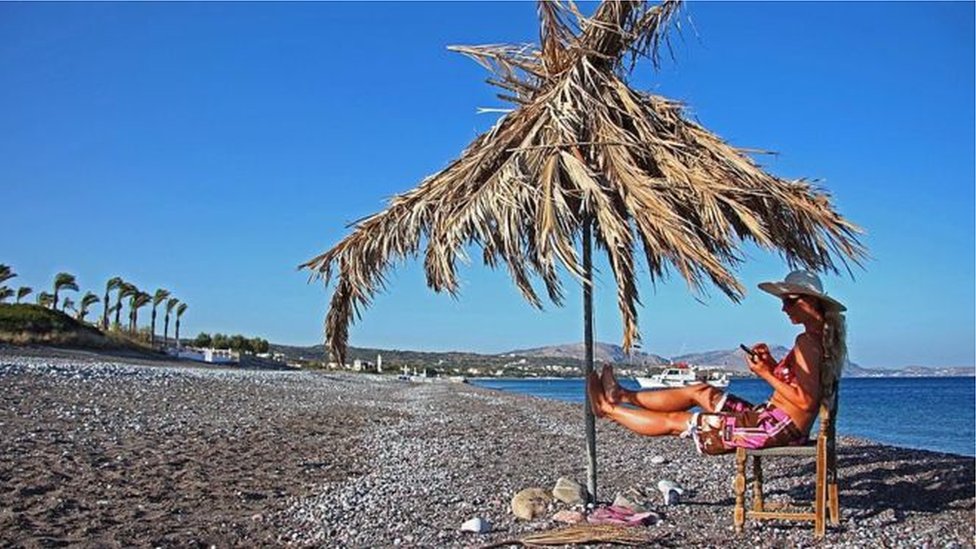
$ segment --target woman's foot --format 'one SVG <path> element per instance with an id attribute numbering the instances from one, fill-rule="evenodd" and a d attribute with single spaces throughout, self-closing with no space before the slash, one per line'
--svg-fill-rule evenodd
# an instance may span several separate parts
<path id="1" fill-rule="evenodd" d="M 607 399 L 614 405 L 619 404 L 624 398 L 625 391 L 619 384 L 616 378 L 611 364 L 607 363 L 603 367 L 600 378 L 603 391 Z"/>
<path id="2" fill-rule="evenodd" d="M 614 409 L 614 404 L 609 401 L 604 393 L 602 383 L 596 373 L 592 372 L 587 378 L 586 383 L 586 387 L 590 405 L 595 416 L 601 418 L 605 417 Z"/>

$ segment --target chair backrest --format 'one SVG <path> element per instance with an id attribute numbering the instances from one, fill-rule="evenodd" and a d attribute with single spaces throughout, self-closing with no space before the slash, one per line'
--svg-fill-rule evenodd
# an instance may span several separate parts
<path id="1" fill-rule="evenodd" d="M 827 391 L 821 402 L 819 414 L 820 426 L 819 437 L 825 437 L 832 441 L 835 435 L 839 401 L 839 378 L 835 378 L 831 385 L 830 391 Z"/>

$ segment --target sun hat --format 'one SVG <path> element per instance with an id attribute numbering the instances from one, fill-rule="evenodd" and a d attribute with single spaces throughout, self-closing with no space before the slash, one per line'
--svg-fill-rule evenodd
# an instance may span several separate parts
<path id="1" fill-rule="evenodd" d="M 806 295 L 815 297 L 821 300 L 826 307 L 842 312 L 846 311 L 846 307 L 838 301 L 828 296 L 823 290 L 822 284 L 819 278 L 815 273 L 805 270 L 797 270 L 788 274 L 782 282 L 764 282 L 757 285 L 760 289 L 781 298 L 787 295 Z"/>

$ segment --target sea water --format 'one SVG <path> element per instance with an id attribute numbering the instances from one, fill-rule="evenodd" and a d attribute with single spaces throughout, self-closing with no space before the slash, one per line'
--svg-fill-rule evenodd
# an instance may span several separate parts
<path id="1" fill-rule="evenodd" d="M 923 449 L 976 457 L 976 377 L 927 377 L 923 378 L 845 378 L 841 381 L 837 433 L 867 439 L 894 446 Z M 581 403 L 584 398 L 582 378 L 570 379 L 475 379 L 471 383 L 483 387 L 532 395 L 544 398 Z M 771 393 L 769 385 L 760 379 L 733 379 L 726 390 L 756 404 L 765 401 Z M 638 384 L 630 379 L 620 379 L 627 388 L 636 389 Z"/>

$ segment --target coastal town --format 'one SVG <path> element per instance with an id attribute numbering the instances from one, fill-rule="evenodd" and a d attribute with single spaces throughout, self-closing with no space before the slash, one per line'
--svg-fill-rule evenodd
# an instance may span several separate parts
<path id="1" fill-rule="evenodd" d="M 467 352 L 440 352 L 350 348 L 351 361 L 341 365 L 324 359 L 324 350 L 321 345 L 301 347 L 272 344 L 273 356 L 293 367 L 397 375 L 416 372 L 427 377 L 437 377 L 560 378 L 580 377 L 584 365 L 578 344 L 559 345 L 524 351 L 511 351 L 495 354 L 483 354 Z M 596 363 L 612 363 L 622 376 L 631 378 L 659 374 L 673 365 L 687 365 L 707 374 L 725 375 L 731 378 L 750 378 L 755 377 L 746 368 L 741 349 L 690 353 L 669 359 L 657 355 L 645 354 L 626 356 L 618 345 L 598 342 Z M 976 375 L 974 366 L 939 366 L 888 368 L 866 368 L 850 362 L 843 372 L 846 377 L 923 377 L 938 376 L 951 377 Z M 774 356 L 785 356 L 788 349 L 783 346 L 773 346 Z"/>

